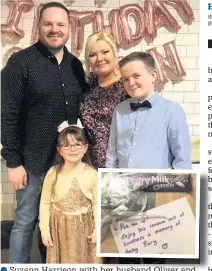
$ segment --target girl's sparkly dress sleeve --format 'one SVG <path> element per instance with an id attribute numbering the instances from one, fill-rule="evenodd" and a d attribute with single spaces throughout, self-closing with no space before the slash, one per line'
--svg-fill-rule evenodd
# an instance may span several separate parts
<path id="1" fill-rule="evenodd" d="M 88 136 L 90 147 L 90 153 L 93 165 L 96 168 L 102 167 L 103 168 L 105 167 L 106 157 L 110 132 L 110 126 L 112 118 L 113 111 L 116 105 L 124 100 L 128 97 L 126 92 L 121 81 L 120 80 L 111 85 L 107 87 L 102 87 L 98 86 L 98 80 L 96 76 L 93 75 L 89 78 L 90 92 L 86 94 L 82 100 L 80 107 L 80 118 L 83 125 L 86 130 Z"/>

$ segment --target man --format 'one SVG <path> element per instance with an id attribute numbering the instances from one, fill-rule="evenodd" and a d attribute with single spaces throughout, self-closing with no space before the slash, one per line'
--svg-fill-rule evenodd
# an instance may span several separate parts
<path id="1" fill-rule="evenodd" d="M 30 259 L 29 257 L 32 244 L 33 231 L 37 220 L 38 214 L 41 185 L 43 176 L 52 164 L 54 160 L 56 151 L 57 128 L 65 119 L 71 124 L 77 123 L 78 111 L 78 106 L 82 93 L 86 86 L 83 67 L 80 61 L 68 51 L 65 45 L 69 38 L 70 27 L 69 16 L 69 11 L 61 4 L 57 2 L 51 2 L 44 5 L 40 13 L 39 26 L 39 41 L 35 44 L 17 53 L 10 58 L 6 66 L 2 71 L 2 156 L 6 161 L 8 169 L 8 178 L 16 191 L 17 207 L 15 211 L 15 217 L 10 239 L 10 263 L 29 263 Z"/>

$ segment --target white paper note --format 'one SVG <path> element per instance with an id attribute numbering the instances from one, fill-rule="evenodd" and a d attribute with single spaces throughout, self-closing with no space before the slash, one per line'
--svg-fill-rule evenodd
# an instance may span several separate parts
<path id="1" fill-rule="evenodd" d="M 120 221 L 110 228 L 113 234 L 119 253 L 130 253 L 153 254 L 184 254 L 195 255 L 195 232 L 196 224 L 195 219 L 187 199 L 183 198 L 163 205 L 150 210 L 144 213 L 140 213 L 133 217 Z"/>

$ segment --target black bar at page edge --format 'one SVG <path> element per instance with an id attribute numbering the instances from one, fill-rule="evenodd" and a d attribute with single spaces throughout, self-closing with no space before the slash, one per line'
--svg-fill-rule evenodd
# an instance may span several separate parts
<path id="1" fill-rule="evenodd" d="M 208 40 L 208 48 L 212 48 L 212 40 L 210 40 L 212 39 Z"/>

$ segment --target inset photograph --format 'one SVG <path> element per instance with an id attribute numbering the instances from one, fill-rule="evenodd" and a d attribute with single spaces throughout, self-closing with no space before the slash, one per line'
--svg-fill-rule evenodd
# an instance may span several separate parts
<path id="1" fill-rule="evenodd" d="M 99 201 L 101 205 L 99 203 L 98 246 L 97 248 L 99 256 L 107 257 L 145 257 L 199 259 L 199 215 L 200 193 L 199 182 L 200 178 L 199 173 L 192 171 L 158 171 L 145 172 L 136 170 L 116 169 L 111 172 L 111 169 L 99 169 Z"/>

